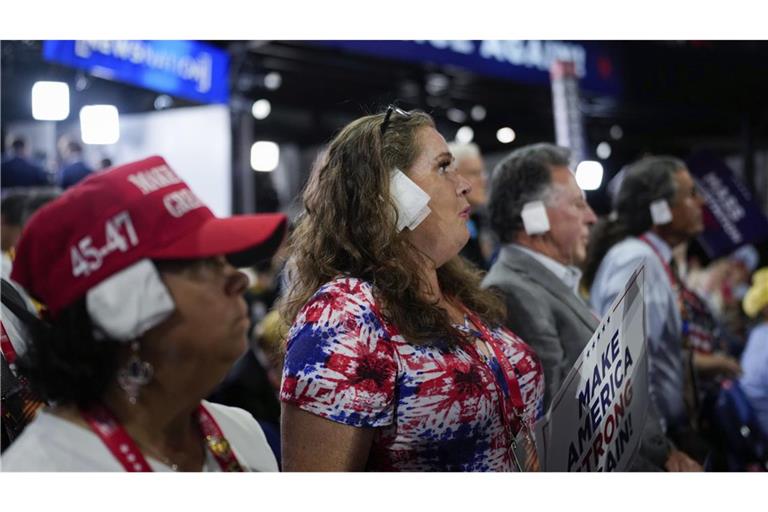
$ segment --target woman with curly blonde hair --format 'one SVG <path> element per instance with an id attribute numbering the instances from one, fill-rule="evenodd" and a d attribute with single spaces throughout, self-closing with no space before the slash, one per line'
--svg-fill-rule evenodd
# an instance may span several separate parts
<path id="1" fill-rule="evenodd" d="M 500 325 L 504 306 L 494 294 L 480 289 L 480 275 L 457 256 L 469 237 L 466 223 L 470 210 L 466 197 L 471 185 L 455 171 L 452 155 L 429 114 L 390 107 L 383 113 L 363 117 L 342 128 L 313 172 L 303 195 L 305 209 L 291 238 L 291 291 L 282 303 L 282 316 L 292 324 L 288 337 L 280 398 L 282 402 L 283 467 L 287 470 L 487 471 L 520 470 L 535 460 L 530 428 L 542 411 L 543 382 L 540 364 L 530 347 Z"/>

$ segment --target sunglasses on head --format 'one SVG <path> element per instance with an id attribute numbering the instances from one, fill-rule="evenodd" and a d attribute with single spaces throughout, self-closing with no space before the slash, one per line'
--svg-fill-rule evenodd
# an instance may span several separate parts
<path id="1" fill-rule="evenodd" d="M 396 106 L 391 103 L 387 108 L 381 128 L 381 135 L 383 136 L 389 126 L 390 120 L 393 113 L 395 113 L 399 115 L 407 118 L 411 116 L 410 112 L 403 110 Z"/>

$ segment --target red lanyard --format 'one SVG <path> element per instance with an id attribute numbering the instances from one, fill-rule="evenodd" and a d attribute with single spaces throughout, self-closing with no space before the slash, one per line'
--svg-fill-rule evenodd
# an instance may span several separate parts
<path id="1" fill-rule="evenodd" d="M 482 321 L 472 312 L 465 308 L 465 312 L 472 323 L 479 331 L 482 339 L 491 349 L 504 376 L 504 382 L 507 391 L 508 401 L 500 381 L 497 386 L 499 403 L 502 415 L 502 421 L 508 436 L 508 444 L 511 457 L 516 469 L 521 472 L 525 470 L 517 454 L 516 430 L 513 421 L 515 420 L 519 423 L 517 431 L 522 431 L 527 438 L 524 442 L 527 454 L 525 464 L 526 469 L 538 470 L 538 462 L 535 450 L 535 444 L 529 427 L 523 415 L 524 411 L 524 405 L 520 388 L 516 377 L 513 381 L 511 375 L 519 376 L 519 372 L 512 365 L 495 339 Z M 479 360 L 483 359 L 474 343 L 468 343 L 469 348 Z M 498 374 L 493 370 L 494 375 L 498 381 Z"/>
<path id="2" fill-rule="evenodd" d="M 482 340 L 490 347 L 504 375 L 506 387 L 508 391 L 509 401 L 511 403 L 513 410 L 522 410 L 524 407 L 520 388 L 516 379 L 512 380 L 511 375 L 518 376 L 518 371 L 512 365 L 495 339 L 482 321 L 472 312 L 467 309 L 464 309 L 471 323 L 477 328 L 481 335 Z M 476 347 L 472 346 L 473 351 L 477 351 Z"/>
<path id="3" fill-rule="evenodd" d="M 683 292 L 686 290 L 681 280 L 673 273 L 670 265 L 666 262 L 657 248 L 646 235 L 642 235 L 638 238 L 648 245 L 655 254 L 667 273 L 672 289 L 676 296 L 678 304 L 678 309 L 680 313 L 683 324 L 686 324 L 688 319 L 687 309 L 684 302 Z"/>
<path id="4" fill-rule="evenodd" d="M 505 376 L 505 382 L 509 397 L 513 410 L 518 409 L 522 410 L 524 406 L 519 385 L 516 380 L 510 380 L 511 375 L 518 375 L 517 371 L 511 364 L 494 338 L 490 333 L 483 322 L 472 312 L 464 306 L 464 310 L 472 323 L 476 326 L 480 333 L 483 341 L 490 346 Z M 391 336 L 399 334 L 397 328 L 385 321 L 378 308 L 374 303 L 371 303 L 372 310 L 382 323 Z M 474 355 L 482 360 L 474 345 L 468 344 L 475 353 Z M 503 407 L 507 408 L 507 399 L 501 401 Z M 505 413 L 505 418 L 510 417 Z"/>
<path id="5" fill-rule="evenodd" d="M 659 260 L 663 266 L 667 274 L 673 289 L 678 289 L 680 285 L 679 281 L 673 273 L 669 264 L 665 261 L 660 252 L 654 244 L 650 241 L 646 235 L 642 235 L 638 238 L 649 246 L 656 255 Z"/>
<path id="6" fill-rule="evenodd" d="M 650 246 L 666 270 L 673 288 L 676 293 L 682 322 L 682 333 L 685 344 L 698 352 L 711 353 L 717 344 L 717 340 L 713 333 L 717 327 L 711 313 L 706 305 L 698 295 L 692 291 L 678 278 L 673 274 L 671 268 L 663 259 L 657 249 L 644 234 L 640 239 Z"/>
<path id="7" fill-rule="evenodd" d="M 674 275 L 669 264 L 664 260 L 659 251 L 646 235 L 641 235 L 639 238 L 651 248 L 663 266 L 669 278 L 671 286 L 677 297 L 678 307 L 681 318 L 681 340 L 682 348 L 689 351 L 693 349 L 693 341 L 690 335 L 690 317 L 684 296 L 687 294 L 692 295 L 683 284 L 681 279 Z M 689 413 L 693 419 L 700 406 L 699 403 L 697 379 L 692 357 L 687 357 L 688 377 L 692 386 L 693 404 L 689 407 L 692 409 Z"/>
<path id="8" fill-rule="evenodd" d="M 531 445 L 535 446 L 527 424 L 522 414 L 524 407 L 520 388 L 517 380 L 511 380 L 511 375 L 518 375 L 518 371 L 514 368 L 484 324 L 473 312 L 464 307 L 464 311 L 470 320 L 480 332 L 482 340 L 491 348 L 504 376 L 505 383 L 499 382 L 497 386 L 499 406 L 501 410 L 501 420 L 508 438 L 508 443 L 511 457 L 518 471 L 524 471 L 516 453 L 515 429 L 513 423 L 513 418 L 517 421 L 530 439 Z M 371 308 L 391 337 L 399 334 L 397 327 L 385 321 L 375 303 L 371 303 Z M 474 343 L 467 343 L 464 347 L 473 353 L 469 355 L 480 361 L 484 361 Z M 496 373 L 491 367 L 494 377 L 498 380 Z M 506 389 L 509 400 L 505 394 L 504 389 Z"/>
<path id="9" fill-rule="evenodd" d="M 127 472 L 149 472 L 153 471 L 138 447 L 131 437 L 114 416 L 106 407 L 99 403 L 87 409 L 80 410 L 83 417 L 98 436 Z M 201 405 L 198 407 L 196 417 L 199 424 L 200 430 L 205 438 L 207 447 L 211 452 L 223 471 L 238 472 L 243 471 L 222 431 L 208 410 Z"/>
<path id="10" fill-rule="evenodd" d="M 3 324 L 0 321 L 0 350 L 3 356 L 9 365 L 14 365 L 17 355 Z"/>

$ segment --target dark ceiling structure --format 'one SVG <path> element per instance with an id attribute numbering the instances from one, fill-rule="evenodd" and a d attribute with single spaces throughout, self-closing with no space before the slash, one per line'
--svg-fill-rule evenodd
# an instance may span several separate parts
<path id="1" fill-rule="evenodd" d="M 233 115 L 233 127 L 253 122 L 250 136 L 303 147 L 302 172 L 306 177 L 314 152 L 345 124 L 361 115 L 380 111 L 395 100 L 402 108 L 420 108 L 433 115 L 441 132 L 450 141 L 462 125 L 471 125 L 475 140 L 492 165 L 504 152 L 529 143 L 555 140 L 552 90 L 548 80 L 532 83 L 478 72 L 461 66 L 432 61 L 356 52 L 327 41 L 204 41 L 228 53 L 230 61 L 229 106 Z M 764 198 L 767 191 L 755 190 L 768 171 L 768 41 L 575 41 L 582 46 L 599 49 L 611 58 L 598 63 L 597 72 L 614 78 L 621 86 L 610 93 L 582 87 L 580 103 L 588 154 L 594 158 L 598 143 L 609 141 L 613 151 L 603 162 L 606 182 L 626 164 L 647 153 L 670 154 L 683 158 L 702 150 L 744 162 L 740 172 L 748 188 Z M 42 59 L 42 41 L 2 41 L 0 79 L 3 142 L 7 123 L 31 119 L 30 90 L 37 80 L 62 80 L 71 84 L 71 112 L 78 112 L 82 105 L 96 103 L 115 104 L 123 114 L 157 110 L 158 93 L 119 82 L 106 80 Z M 270 177 L 256 172 L 254 185 L 258 208 L 268 211 L 279 207 Z M 600 215 L 610 211 L 610 200 L 604 187 L 587 194 L 591 205 Z M 260 98 L 271 101 L 271 114 L 260 121 L 250 115 L 252 103 Z M 513 127 L 517 136 L 511 144 L 497 141 L 497 130 L 503 126 Z M 191 100 L 165 98 L 164 109 L 195 105 Z M 468 113 L 479 104 L 486 113 L 482 120 L 471 119 Z M 251 144 L 233 128 L 233 145 Z M 279 87 L 269 84 L 268 76 L 277 72 L 280 76 Z M 367 41 L 369 47 L 393 45 L 393 41 Z M 450 114 L 459 110 L 465 119 Z"/>
<path id="2" fill-rule="evenodd" d="M 476 104 L 482 104 L 489 113 L 484 121 L 472 123 L 476 141 L 487 150 L 504 148 L 495 139 L 496 126 L 512 123 L 518 128 L 519 142 L 554 138 L 551 90 L 546 86 L 524 84 L 481 75 L 458 68 L 425 63 L 411 63 L 348 53 L 306 42 L 267 41 L 242 43 L 215 42 L 231 50 L 240 64 L 232 87 L 251 99 L 266 97 L 279 107 L 283 105 L 304 112 L 313 122 L 293 127 L 295 136 L 308 142 L 326 140 L 328 133 L 338 128 L 337 117 L 353 118 L 366 111 L 375 110 L 397 98 L 406 106 L 419 107 L 432 112 L 447 127 L 458 128 L 460 124 L 449 125 L 444 113 L 453 107 L 465 110 Z M 623 89 L 617 97 L 602 96 L 583 91 L 582 106 L 588 138 L 596 143 L 600 138 L 607 138 L 611 125 L 620 124 L 625 135 L 623 145 L 637 153 L 646 151 L 684 153 L 700 145 L 716 151 L 739 152 L 742 148 L 746 130 L 760 148 L 768 147 L 768 42 L 664 42 L 642 41 L 623 42 L 599 41 L 600 45 L 610 47 L 619 63 Z M 259 80 L 242 80 L 248 76 L 258 76 L 271 70 L 279 71 L 283 75 L 282 86 L 275 92 L 258 86 Z M 426 81 L 435 72 L 447 77 L 448 83 L 441 93 L 427 94 Z"/>
<path id="3" fill-rule="evenodd" d="M 474 130 L 474 139 L 486 153 L 500 152 L 525 143 L 555 139 L 551 87 L 479 74 L 457 66 L 399 60 L 353 53 L 319 41 L 206 41 L 230 53 L 231 108 L 248 110 L 255 99 L 266 98 L 272 103 L 272 113 L 266 120 L 254 121 L 255 133 L 305 146 L 324 144 L 343 124 L 365 113 L 377 111 L 396 99 L 405 108 L 419 107 L 433 114 L 447 139 L 462 125 L 448 119 L 449 108 L 467 112 L 475 105 L 483 105 L 488 115 L 481 121 L 466 121 Z M 599 141 L 610 140 L 614 150 L 605 167 L 610 173 L 643 153 L 671 153 L 682 157 L 702 147 L 724 155 L 745 154 L 768 149 L 768 43 L 757 41 L 581 41 L 609 49 L 622 86 L 618 94 L 606 95 L 583 90 L 581 106 L 588 149 L 593 152 Z M 40 41 L 6 41 L 2 43 L 2 118 L 4 122 L 31 118 L 29 96 L 32 84 L 39 79 L 62 79 L 74 84 L 71 111 L 76 112 L 84 100 L 119 104 L 121 112 L 153 111 L 157 93 L 128 85 L 107 81 L 43 60 Z M 513 126 L 518 136 L 512 145 L 504 145 L 495 138 L 498 127 Z M 277 70 L 283 78 L 278 89 L 265 88 L 264 76 Z M 622 128 L 623 138 L 614 142 L 608 133 L 615 124 Z M 430 89 L 429 84 L 436 76 L 442 80 L 442 87 Z M 756 170 L 746 163 L 747 181 L 752 180 Z M 194 103 L 176 98 L 174 108 Z"/>

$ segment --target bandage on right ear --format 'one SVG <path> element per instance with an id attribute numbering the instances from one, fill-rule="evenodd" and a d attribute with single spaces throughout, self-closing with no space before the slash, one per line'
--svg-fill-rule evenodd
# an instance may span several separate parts
<path id="1" fill-rule="evenodd" d="M 542 201 L 539 200 L 526 203 L 523 207 L 521 214 L 525 231 L 529 235 L 542 234 L 548 232 L 550 229 L 550 225 L 545 207 Z"/>
<path id="2" fill-rule="evenodd" d="M 672 214 L 668 203 L 665 199 L 661 199 L 652 202 L 650 205 L 650 212 L 653 224 L 656 225 L 662 225 L 670 223 L 672 220 Z"/>
<path id="3" fill-rule="evenodd" d="M 395 168 L 391 174 L 390 185 L 390 194 L 395 203 L 397 210 L 397 231 L 400 232 L 406 227 L 413 231 L 430 213 L 431 209 L 427 206 L 431 198 L 428 194 L 399 169 Z"/>
<path id="4" fill-rule="evenodd" d="M 160 324 L 174 312 L 175 305 L 154 264 L 148 259 L 143 259 L 111 276 L 88 291 L 86 297 L 86 305 L 88 313 L 95 327 L 94 335 L 98 338 L 105 335 L 114 340 L 124 342 L 135 340 L 151 328 Z"/>

